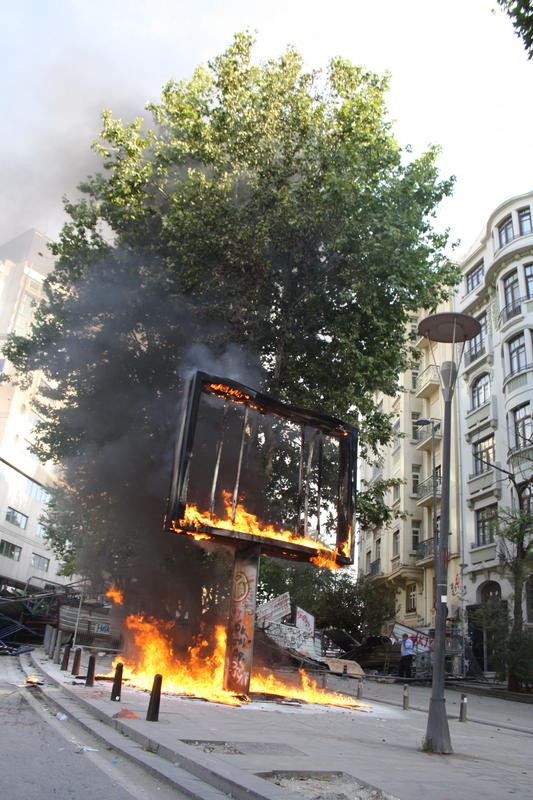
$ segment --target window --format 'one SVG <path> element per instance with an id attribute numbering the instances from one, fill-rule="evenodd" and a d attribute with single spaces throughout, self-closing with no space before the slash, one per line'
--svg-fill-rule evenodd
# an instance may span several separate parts
<path id="1" fill-rule="evenodd" d="M 533 296 L 533 262 L 528 264 L 524 265 L 524 271 L 525 277 L 527 298 L 532 300 Z"/>
<path id="2" fill-rule="evenodd" d="M 419 439 L 418 431 L 418 427 L 416 423 L 421 416 L 419 412 L 412 412 L 411 415 L 412 437 L 412 439 L 417 440 Z"/>
<path id="3" fill-rule="evenodd" d="M 365 573 L 369 575 L 371 568 L 371 551 L 367 551 L 365 559 Z"/>
<path id="4" fill-rule="evenodd" d="M 484 274 L 484 263 L 485 262 L 481 261 L 471 270 L 465 275 L 466 281 L 466 294 L 470 293 L 474 288 L 480 284 L 483 278 Z"/>
<path id="5" fill-rule="evenodd" d="M 490 382 L 490 378 L 488 373 L 484 373 L 473 382 L 471 390 L 472 406 L 472 410 L 480 407 L 486 403 L 489 400 L 491 391 Z"/>
<path id="6" fill-rule="evenodd" d="M 2 539 L 0 542 L 0 555 L 11 559 L 15 561 L 20 561 L 20 556 L 22 551 L 21 547 Z"/>
<path id="7" fill-rule="evenodd" d="M 411 370 L 411 389 L 412 391 L 416 391 L 417 383 L 419 374 L 419 370 Z M 533 285 L 532 287 L 532 292 L 533 290 Z M 532 277 L 532 281 L 533 283 L 533 279 Z"/>
<path id="8" fill-rule="evenodd" d="M 497 517 L 498 507 L 497 503 L 486 507 L 475 512 L 476 546 L 483 546 L 494 542 L 494 530 Z"/>
<path id="9" fill-rule="evenodd" d="M 39 538 L 43 538 L 45 534 L 45 529 L 44 527 L 40 522 L 37 526 L 36 530 L 36 534 Z"/>
<path id="10" fill-rule="evenodd" d="M 510 370 L 511 375 L 521 372 L 526 368 L 526 346 L 524 333 L 522 332 L 508 342 L 508 346 Z"/>
<path id="11" fill-rule="evenodd" d="M 529 207 L 518 210 L 518 214 L 519 228 L 520 235 L 524 235 L 532 232 L 532 227 L 531 212 Z"/>
<path id="12" fill-rule="evenodd" d="M 41 571 L 47 572 L 49 568 L 50 561 L 49 559 L 35 553 L 32 553 L 32 557 L 31 561 L 32 567 Z"/>
<path id="13" fill-rule="evenodd" d="M 420 482 L 421 466 L 422 465 L 414 464 L 412 466 L 412 487 L 411 491 L 413 495 L 416 495 L 418 490 L 418 486 Z"/>
<path id="14" fill-rule="evenodd" d="M 377 539 L 375 545 L 375 559 L 379 561 L 381 554 L 381 539 Z"/>
<path id="15" fill-rule="evenodd" d="M 416 551 L 420 541 L 421 541 L 421 520 L 411 520 L 411 538 L 412 536 L 411 547 L 412 551 Z"/>
<path id="16" fill-rule="evenodd" d="M 400 421 L 398 418 L 393 425 L 393 449 L 399 448 L 401 439 L 400 434 Z"/>
<path id="17" fill-rule="evenodd" d="M 511 411 L 511 422 L 512 426 L 511 433 L 511 437 L 512 441 L 511 446 L 513 450 L 519 450 L 528 446 L 532 442 L 533 432 L 533 421 L 531 413 L 531 406 L 529 402 L 516 408 Z"/>
<path id="18" fill-rule="evenodd" d="M 477 318 L 481 328 L 480 332 L 472 339 L 469 342 L 465 360 L 467 365 L 477 358 L 484 354 L 486 349 L 487 323 L 487 316 L 486 313 Z"/>
<path id="19" fill-rule="evenodd" d="M 514 237 L 512 220 L 512 216 L 507 216 L 498 226 L 499 247 L 502 247 L 506 244 L 510 242 Z"/>
<path id="20" fill-rule="evenodd" d="M 400 499 L 400 486 L 398 485 L 394 485 L 396 486 L 393 486 L 392 498 L 392 502 L 395 503 L 399 501 Z"/>
<path id="21" fill-rule="evenodd" d="M 392 553 L 393 557 L 397 557 L 399 554 L 399 545 L 400 535 L 399 531 L 394 531 L 393 533 L 392 544 L 393 544 Z"/>
<path id="22" fill-rule="evenodd" d="M 408 584 L 406 587 L 406 613 L 412 613 L 416 612 L 416 584 Z"/>
<path id="23" fill-rule="evenodd" d="M 5 519 L 12 524 L 24 530 L 26 528 L 28 520 L 28 516 L 10 507 L 8 507 L 6 512 Z"/>
<path id="24" fill-rule="evenodd" d="M 519 314 L 521 309 L 520 304 L 520 294 L 518 274 L 516 270 L 515 271 L 506 276 L 503 281 L 504 303 L 504 321 L 506 321 L 513 316 Z"/>
<path id="25" fill-rule="evenodd" d="M 474 474 L 478 475 L 488 471 L 492 468 L 491 466 L 495 461 L 495 451 L 494 434 L 487 437 L 473 444 L 474 470 Z"/>

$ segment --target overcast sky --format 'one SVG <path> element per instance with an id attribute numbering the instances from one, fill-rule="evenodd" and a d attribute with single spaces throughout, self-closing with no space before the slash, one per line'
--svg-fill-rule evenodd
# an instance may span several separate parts
<path id="1" fill-rule="evenodd" d="M 441 144 L 440 170 L 443 176 L 454 174 L 457 178 L 454 197 L 443 204 L 438 218 L 439 227 L 450 226 L 453 236 L 461 239 L 461 251 L 471 246 L 489 214 L 505 199 L 533 188 L 532 165 L 533 123 L 532 83 L 533 69 L 509 19 L 492 0 L 327 0 L 127 0 L 0 0 L 2 23 L 0 86 L 2 102 L 1 147 L 0 244 L 31 227 L 55 237 L 63 220 L 62 195 L 74 198 L 76 186 L 96 165 L 89 146 L 98 133 L 101 109 L 108 108 L 122 117 L 143 116 L 146 101 L 158 99 L 162 86 L 171 78 L 188 78 L 197 64 L 209 60 L 227 47 L 236 31 L 250 29 L 257 36 L 257 59 L 276 57 L 291 43 L 302 53 L 309 67 L 324 67 L 332 56 L 340 55 L 380 73 L 388 70 L 392 76 L 388 105 L 398 141 L 419 153 L 430 144 Z"/>

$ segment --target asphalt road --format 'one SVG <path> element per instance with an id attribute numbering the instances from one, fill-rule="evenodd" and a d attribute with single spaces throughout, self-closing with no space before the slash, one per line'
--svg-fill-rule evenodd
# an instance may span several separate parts
<path id="1" fill-rule="evenodd" d="M 45 699 L 25 684 L 25 676 L 14 657 L 2 656 L 0 660 L 0 725 L 1 735 L 0 778 L 0 797 L 5 800 L 118 800 L 180 800 L 186 796 L 161 780 L 154 777 L 113 750 L 82 728 L 72 718 L 58 719 L 55 711 L 48 707 Z"/>

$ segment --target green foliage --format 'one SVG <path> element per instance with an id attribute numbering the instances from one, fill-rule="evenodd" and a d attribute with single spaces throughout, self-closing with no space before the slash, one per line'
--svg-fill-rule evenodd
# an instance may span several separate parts
<path id="1" fill-rule="evenodd" d="M 167 488 L 179 372 L 195 365 L 190 346 L 207 345 L 216 360 L 232 347 L 261 369 L 264 389 L 291 403 L 315 408 L 359 424 L 364 452 L 371 452 L 390 439 L 390 421 L 373 406 L 374 391 L 395 391 L 397 376 L 410 359 L 411 343 L 403 336 L 412 310 L 437 306 L 459 275 L 443 254 L 448 235 L 433 230 L 433 219 L 439 200 L 451 193 L 452 181 L 438 179 L 435 148 L 409 162 L 393 137 L 384 102 L 387 80 L 341 59 L 332 60 L 326 72 L 307 73 L 294 49 L 260 66 L 252 63 L 252 37 L 239 33 L 226 51 L 185 81 L 165 85 L 160 102 L 148 106 L 154 121 L 150 129 L 141 118 L 127 124 L 104 112 L 101 137 L 95 145 L 103 170 L 82 183 L 83 200 L 65 205 L 70 218 L 53 249 L 58 264 L 46 283 L 46 296 L 29 339 L 11 337 L 4 352 L 23 371 L 43 369 L 50 383 L 41 400 L 37 453 L 63 463 L 68 489 L 58 495 L 47 524 L 48 535 L 68 561 L 85 546 L 89 554 L 78 565 L 99 574 L 133 576 L 158 538 L 163 496 Z M 373 521 L 389 513 L 379 496 L 361 493 L 362 520 Z M 179 557 L 175 540 L 160 547 L 171 563 Z"/>
<path id="2" fill-rule="evenodd" d="M 333 571 L 304 564 L 287 564 L 276 559 L 262 558 L 261 563 L 258 590 L 258 602 L 264 602 L 285 592 L 290 593 L 293 610 L 298 606 L 314 615 L 317 628 L 337 627 L 345 630 L 357 639 L 380 633 L 384 624 L 394 616 L 395 606 L 395 598 L 394 591 L 366 579 L 356 579 L 350 570 Z"/>
<path id="3" fill-rule="evenodd" d="M 531 0 L 498 0 L 498 4 L 503 8 L 512 20 L 516 35 L 522 38 L 529 60 L 533 55 L 533 9 L 531 5 Z"/>

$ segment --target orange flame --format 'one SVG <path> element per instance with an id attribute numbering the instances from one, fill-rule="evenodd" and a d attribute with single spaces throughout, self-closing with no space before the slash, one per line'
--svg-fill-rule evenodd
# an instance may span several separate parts
<path id="1" fill-rule="evenodd" d="M 184 530 L 181 525 L 199 528 L 203 526 L 226 530 L 234 530 L 266 538 L 289 542 L 317 550 L 317 555 L 309 559 L 315 564 L 335 569 L 339 566 L 335 560 L 337 553 L 320 542 L 308 537 L 297 536 L 293 531 L 285 530 L 278 530 L 271 525 L 261 523 L 255 515 L 247 511 L 241 503 L 236 504 L 235 517 L 233 521 L 231 494 L 226 491 L 222 492 L 225 513 L 225 517 L 219 517 L 209 512 L 203 512 L 193 505 L 186 506 L 183 519 L 180 524 L 174 523 L 173 528 L 178 531 Z M 191 533 L 196 538 L 212 538 L 206 535 Z"/>
<path id="2" fill-rule="evenodd" d="M 188 649 L 187 658 L 182 660 L 174 653 L 171 638 L 174 622 L 166 622 L 152 618 L 144 618 L 140 615 L 129 615 L 124 622 L 133 635 L 133 654 L 128 658 L 118 657 L 113 664 L 114 668 L 119 661 L 124 664 L 123 677 L 136 687 L 146 690 L 151 690 L 155 673 L 163 675 L 163 692 L 197 697 L 229 705 L 239 705 L 248 700 L 222 689 L 226 643 L 226 632 L 222 625 L 214 628 L 215 644 L 213 649 L 206 639 L 201 639 L 197 645 Z M 299 686 L 286 684 L 271 674 L 266 676 L 252 676 L 250 690 L 266 694 L 273 694 L 310 703 L 360 709 L 370 707 L 350 697 L 321 689 L 304 671 L 299 670 Z"/>
<path id="3" fill-rule="evenodd" d="M 119 605 L 123 605 L 123 592 L 119 589 L 113 586 L 106 592 L 105 596 L 111 599 L 115 604 Z"/>

